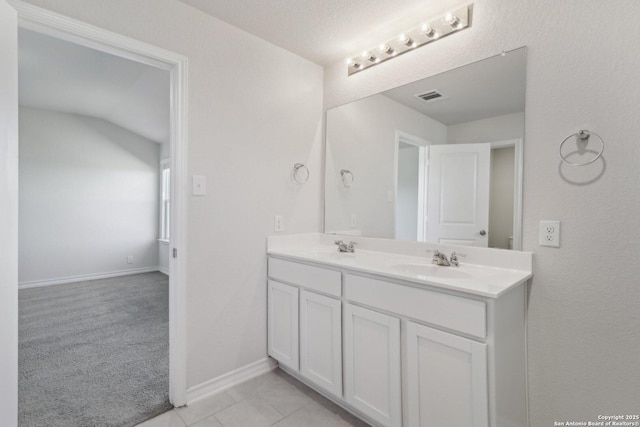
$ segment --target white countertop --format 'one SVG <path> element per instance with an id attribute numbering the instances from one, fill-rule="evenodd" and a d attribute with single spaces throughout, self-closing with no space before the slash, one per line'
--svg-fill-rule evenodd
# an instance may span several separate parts
<path id="1" fill-rule="evenodd" d="M 336 246 L 323 244 L 323 237 L 316 241 L 302 238 L 303 244 L 287 245 L 270 243 L 267 251 L 268 255 L 342 268 L 357 272 L 370 273 L 390 278 L 492 298 L 497 298 L 512 288 L 522 284 L 533 275 L 531 269 L 525 267 L 531 263 L 513 261 L 514 268 L 509 268 L 502 262 L 500 266 L 474 264 L 461 259 L 459 267 L 452 267 L 437 266 L 431 263 L 431 256 L 427 254 L 418 256 L 401 253 L 362 249 L 357 248 L 355 253 L 339 253 Z M 499 256 L 500 252 L 506 256 L 514 256 L 507 251 L 497 251 L 498 253 L 474 257 L 480 259 L 490 259 L 494 255 Z M 491 249 L 479 248 L 458 248 L 460 252 L 495 251 Z M 441 248 L 442 245 L 421 244 L 426 247 Z M 516 256 L 521 255 L 531 258 L 532 254 L 520 252 Z M 469 256 L 471 262 L 474 258 Z"/>

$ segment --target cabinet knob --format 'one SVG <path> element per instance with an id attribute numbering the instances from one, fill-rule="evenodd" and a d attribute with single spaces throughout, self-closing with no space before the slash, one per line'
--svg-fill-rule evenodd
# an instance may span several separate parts
<path id="1" fill-rule="evenodd" d="M 485 236 L 486 235 L 486 231 L 483 229 L 482 230 L 481 229 L 479 233 L 481 236 Z"/>

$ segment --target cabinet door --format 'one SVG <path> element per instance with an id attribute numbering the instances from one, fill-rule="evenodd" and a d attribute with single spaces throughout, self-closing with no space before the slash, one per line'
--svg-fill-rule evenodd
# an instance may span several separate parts
<path id="1" fill-rule="evenodd" d="M 298 340 L 298 288 L 280 283 L 269 279 L 268 284 L 268 354 L 275 359 L 281 364 L 293 369 L 298 370 L 299 353 Z"/>
<path id="2" fill-rule="evenodd" d="M 347 401 L 356 408 L 384 426 L 398 427 L 402 425 L 401 412 L 400 344 L 400 321 L 396 318 L 349 304 L 345 304 L 344 330 L 345 362 L 345 396 Z"/>
<path id="3" fill-rule="evenodd" d="M 342 398 L 342 356 L 341 333 L 341 301 L 304 290 L 300 290 L 300 373 L 311 381 L 338 397 Z"/>
<path id="4" fill-rule="evenodd" d="M 464 338 L 410 322 L 407 322 L 407 340 L 408 414 L 410 427 L 438 427 L 449 425 L 472 427 L 487 427 L 488 423 L 487 356 L 486 345 Z"/>

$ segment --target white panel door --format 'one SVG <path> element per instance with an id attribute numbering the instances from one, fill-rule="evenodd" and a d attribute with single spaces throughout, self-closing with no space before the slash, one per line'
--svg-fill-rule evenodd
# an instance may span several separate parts
<path id="1" fill-rule="evenodd" d="M 341 301 L 336 299 L 301 290 L 300 295 L 300 373 L 311 381 L 340 398 L 342 397 L 342 344 Z"/>
<path id="2" fill-rule="evenodd" d="M 346 303 L 344 312 L 345 382 L 345 397 L 348 403 L 384 426 L 398 427 L 402 425 L 401 408 L 400 345 L 400 323 L 399 319 Z"/>
<path id="3" fill-rule="evenodd" d="M 275 359 L 281 364 L 297 371 L 299 367 L 298 314 L 298 296 L 299 292 L 298 288 L 280 283 L 269 279 L 268 284 L 268 354 Z"/>
<path id="4" fill-rule="evenodd" d="M 429 147 L 429 159 L 427 207 L 427 241 L 445 244 L 488 247 L 489 192 L 490 188 L 490 143 L 482 144 L 467 144 L 433 145 Z"/>
<path id="5" fill-rule="evenodd" d="M 17 37 L 17 12 L 4 0 L 0 0 L 0 246 L 0 312 L 2 316 L 2 323 L 0 327 L 0 399 L 0 416 L 3 426 L 12 427 L 17 426 L 18 419 L 18 256 L 18 60 Z"/>
<path id="6" fill-rule="evenodd" d="M 407 322 L 407 340 L 408 414 L 410 427 L 436 427 L 449 426 L 472 427 L 488 427 L 487 348 L 484 344 L 414 323 Z"/>

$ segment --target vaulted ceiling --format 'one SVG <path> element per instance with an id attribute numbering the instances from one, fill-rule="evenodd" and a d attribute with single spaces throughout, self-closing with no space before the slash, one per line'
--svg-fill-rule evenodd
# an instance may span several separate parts
<path id="1" fill-rule="evenodd" d="M 21 106 L 45 109 L 100 118 L 159 143 L 166 143 L 169 138 L 169 72 L 163 70 L 24 29 L 19 30 L 19 100 Z"/>

